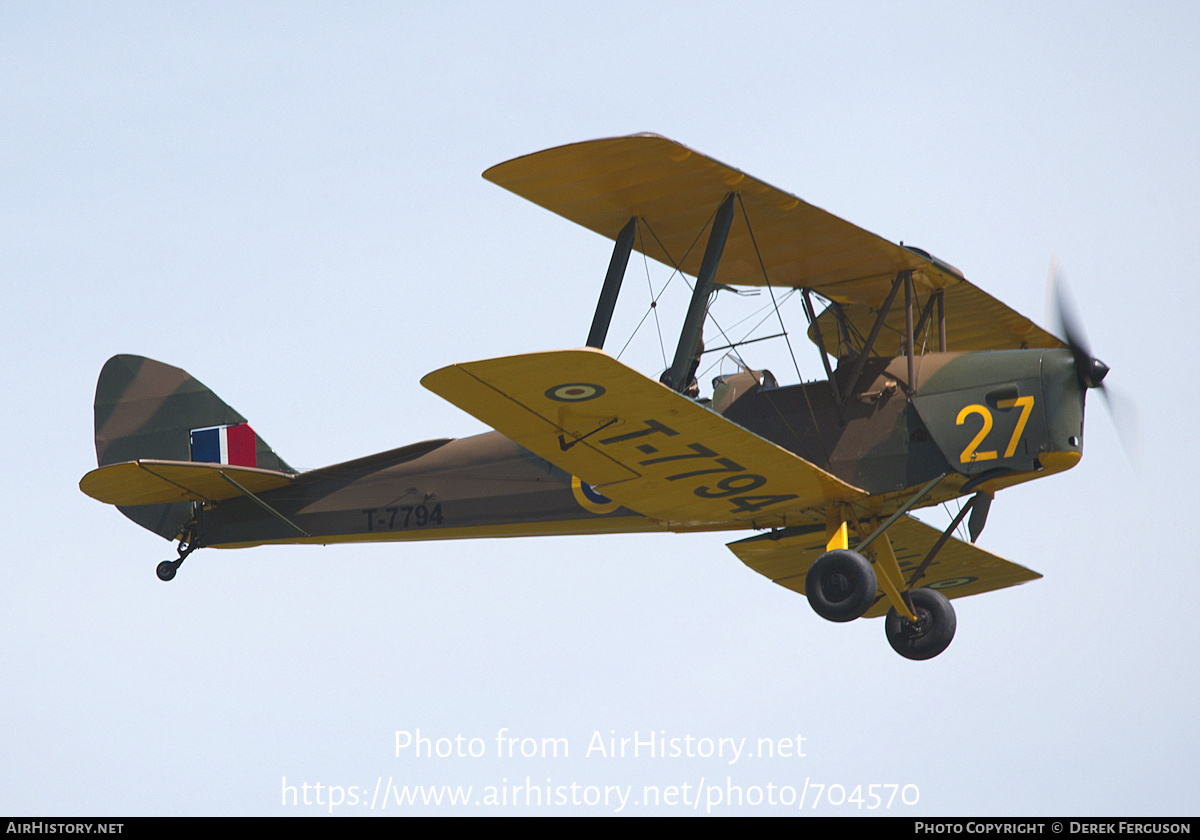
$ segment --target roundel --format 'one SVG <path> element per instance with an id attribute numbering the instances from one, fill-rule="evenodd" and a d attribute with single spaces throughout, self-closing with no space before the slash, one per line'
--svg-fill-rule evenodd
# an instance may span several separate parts
<path id="1" fill-rule="evenodd" d="M 967 577 L 951 578 L 928 584 L 926 588 L 940 590 L 948 589 L 976 582 L 979 578 L 969 576 Z"/>
<path id="2" fill-rule="evenodd" d="M 605 388 L 599 385 L 588 383 L 568 383 L 551 387 L 545 391 L 545 396 L 552 400 L 564 402 L 580 402 L 590 400 L 605 394 Z"/>
<path id="3" fill-rule="evenodd" d="M 578 477 L 572 476 L 571 484 L 573 493 L 576 500 L 584 509 L 595 514 L 606 514 L 615 511 L 620 505 L 604 496 L 587 484 L 582 482 Z"/>

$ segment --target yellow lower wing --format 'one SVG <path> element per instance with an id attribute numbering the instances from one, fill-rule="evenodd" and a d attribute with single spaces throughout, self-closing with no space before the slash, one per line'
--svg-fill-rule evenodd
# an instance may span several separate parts
<path id="1" fill-rule="evenodd" d="M 288 485 L 294 479 L 289 474 L 263 469 L 216 464 L 142 459 L 108 465 L 89 472 L 80 482 L 80 488 L 86 494 L 102 502 L 123 506 L 166 504 L 191 501 L 211 503 L 243 495 L 245 491 L 258 493 Z"/>
<path id="2" fill-rule="evenodd" d="M 950 538 L 914 585 L 936 589 L 951 599 L 999 589 L 1040 578 L 1039 574 L 961 540 Z M 749 567 L 787 588 L 803 594 L 806 574 L 810 566 L 827 548 L 824 528 L 813 528 L 789 533 L 765 534 L 728 544 L 729 548 Z M 906 583 L 940 536 L 941 531 L 905 515 L 886 530 Z M 864 617 L 877 617 L 886 614 L 890 604 L 881 596 Z"/>
<path id="3" fill-rule="evenodd" d="M 829 504 L 866 499 L 866 494 L 791 453 L 622 364 L 598 350 L 587 348 L 508 357 L 455 365 L 432 372 L 422 379 L 423 385 L 545 459 L 585 481 L 612 500 L 674 528 L 711 527 L 772 527 L 824 521 L 824 510 Z"/>

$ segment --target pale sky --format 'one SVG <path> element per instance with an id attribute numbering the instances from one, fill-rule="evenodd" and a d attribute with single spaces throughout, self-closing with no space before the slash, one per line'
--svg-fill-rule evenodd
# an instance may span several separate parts
<path id="1" fill-rule="evenodd" d="M 5 442 L 0 448 L 0 672 L 0 813 L 49 815 L 291 815 L 328 813 L 331 786 L 342 790 L 338 814 L 868 814 L 868 790 L 896 795 L 886 815 L 1196 815 L 1200 640 L 1192 595 L 1200 586 L 1191 522 L 1198 399 L 1190 380 L 1199 258 L 1200 11 L 1194 3 L 756 3 L 442 3 L 14 3 L 0 5 L 0 277 L 6 302 L 0 339 Z M 479 178 L 491 164 L 554 145 L 642 131 L 662 133 L 888 238 L 926 248 L 1015 309 L 1043 323 L 1047 266 L 1056 254 L 1071 282 L 1094 352 L 1112 368 L 1107 384 L 1141 406 L 1143 458 L 1138 472 L 1129 465 L 1100 400 L 1090 399 L 1084 460 L 1073 471 L 999 493 L 979 545 L 1046 576 L 1017 588 L 956 601 L 958 635 L 937 660 L 910 663 L 891 652 L 880 620 L 830 625 L 792 593 L 747 569 L 724 545 L 749 533 L 520 539 L 196 552 L 167 585 L 153 571 L 175 548 L 78 491 L 77 480 L 95 465 L 91 408 L 96 376 L 110 355 L 135 352 L 186 369 L 225 399 L 293 466 L 309 469 L 434 437 L 475 435 L 483 425 L 419 386 L 424 373 L 454 362 L 583 345 L 612 244 Z M 465 807 L 371 806 L 387 786 L 472 786 Z M 646 267 L 633 259 L 609 343 L 618 346 L 646 310 Z M 596 743 L 651 735 L 679 743 L 680 756 L 601 756 Z M 429 738 L 483 744 L 483 756 L 414 757 L 397 733 Z M 646 326 L 621 359 L 655 377 L 663 363 Z M 749 346 L 746 361 L 796 380 L 783 347 Z M 806 803 L 711 802 L 736 787 L 748 798 L 806 790 Z M 669 355 L 686 303 L 659 306 Z M 803 376 L 821 371 L 815 348 L 794 338 Z M 568 755 L 519 755 L 545 738 Z M 554 802 L 526 805 L 533 786 Z"/>

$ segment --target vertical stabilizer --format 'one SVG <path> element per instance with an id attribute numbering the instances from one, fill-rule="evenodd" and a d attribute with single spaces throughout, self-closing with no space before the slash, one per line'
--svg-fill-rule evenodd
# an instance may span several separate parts
<path id="1" fill-rule="evenodd" d="M 144 459 L 238 463 L 294 473 L 247 424 L 247 420 L 200 382 L 181 369 L 136 355 L 117 355 L 105 363 L 98 380 L 95 399 L 95 438 L 98 466 Z M 192 515 L 191 503 L 119 507 L 128 518 L 168 539 L 173 539 Z"/>

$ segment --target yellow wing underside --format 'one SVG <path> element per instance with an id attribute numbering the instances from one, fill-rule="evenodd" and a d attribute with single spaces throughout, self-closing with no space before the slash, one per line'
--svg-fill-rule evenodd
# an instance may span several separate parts
<path id="1" fill-rule="evenodd" d="M 777 188 L 664 137 L 646 134 L 596 140 L 556 147 L 501 163 L 484 172 L 485 178 L 584 227 L 614 240 L 632 216 L 645 223 L 634 242 L 634 249 L 693 276 L 697 275 L 704 250 L 702 233 L 727 194 L 736 193 L 738 211 L 727 238 L 715 282 L 731 285 L 769 285 L 812 289 L 832 301 L 852 307 L 849 317 L 864 335 L 900 271 L 911 271 L 919 303 L 935 290 L 945 290 L 949 325 L 948 349 L 959 351 L 1063 346 L 1057 338 L 965 280 L 957 269 L 877 236 Z M 822 326 L 828 344 L 836 333 L 828 315 Z"/>
<path id="2" fill-rule="evenodd" d="M 211 503 L 244 495 L 237 485 L 254 494 L 288 485 L 294 478 L 289 474 L 263 469 L 215 464 L 142 459 L 101 467 L 86 474 L 80 482 L 80 488 L 86 494 L 102 502 L 122 506 L 169 504 L 183 502 Z"/>
<path id="3" fill-rule="evenodd" d="M 675 529 L 717 527 L 776 527 L 822 522 L 828 504 L 864 500 L 867 494 L 598 351 L 587 348 L 508 357 L 454 365 L 428 374 L 422 384 L 541 457 L 586 482 L 612 500 Z"/>
<path id="4" fill-rule="evenodd" d="M 952 538 L 946 542 L 915 585 L 936 589 L 951 599 L 1004 588 L 1040 578 L 1040 574 L 963 541 Z M 825 530 L 813 528 L 808 533 L 764 534 L 728 544 L 729 548 L 749 567 L 784 587 L 803 594 L 806 575 L 810 566 L 826 549 Z M 940 536 L 940 531 L 909 516 L 902 516 L 886 532 L 906 583 Z M 886 615 L 889 605 L 881 590 L 874 605 L 865 614 L 866 618 Z"/>

